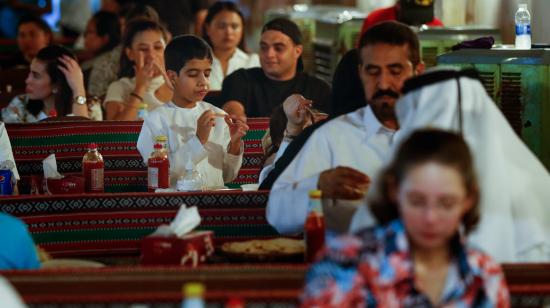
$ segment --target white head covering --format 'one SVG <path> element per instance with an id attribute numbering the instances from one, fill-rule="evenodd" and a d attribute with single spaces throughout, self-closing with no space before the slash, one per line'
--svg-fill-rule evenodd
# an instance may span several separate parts
<path id="1" fill-rule="evenodd" d="M 481 200 L 480 204 L 481 220 L 477 230 L 471 235 L 470 243 L 485 251 L 501 262 L 548 262 L 550 258 L 550 175 L 546 169 L 515 133 L 496 105 L 488 95 L 478 79 L 466 76 L 472 74 L 449 69 L 438 69 L 415 78 L 406 84 L 404 91 L 410 91 L 396 103 L 396 112 L 400 125 L 399 135 L 394 143 L 394 149 L 416 129 L 430 127 L 460 132 L 460 122 L 462 122 L 462 133 L 473 154 L 481 191 Z"/>

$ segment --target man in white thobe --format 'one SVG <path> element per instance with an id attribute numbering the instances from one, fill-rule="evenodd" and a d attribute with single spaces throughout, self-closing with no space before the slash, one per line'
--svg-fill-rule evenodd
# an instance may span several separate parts
<path id="1" fill-rule="evenodd" d="M 400 125 L 399 137 L 394 140 L 393 150 L 415 130 L 428 127 L 460 132 L 468 144 L 474 159 L 481 195 L 479 207 L 481 221 L 469 238 L 469 243 L 486 252 L 500 262 L 550 262 L 550 209 L 547 204 L 550 199 L 550 175 L 538 159 L 517 135 L 496 105 L 488 95 L 481 82 L 467 71 L 454 71 L 446 68 L 435 70 L 408 82 L 404 90 L 405 94 L 396 105 L 396 112 Z M 370 213 L 366 207 L 360 207 L 353 220 L 352 232 L 358 231 L 367 226 L 363 223 L 370 218 Z"/>
<path id="2" fill-rule="evenodd" d="M 319 188 L 322 192 L 327 229 L 336 232 L 344 232 L 348 229 L 350 220 L 357 206 L 366 193 L 370 183 L 369 175 L 374 175 L 381 167 L 398 126 L 394 111 L 394 106 L 405 80 L 424 71 L 424 66 L 419 57 L 419 44 L 416 35 L 405 25 L 395 22 L 384 22 L 373 27 L 363 34 L 360 40 L 359 47 L 360 54 L 359 73 L 369 105 L 334 119 L 317 129 L 311 136 L 295 158 L 275 182 L 270 193 L 266 215 L 269 223 L 281 233 L 294 233 L 302 231 L 307 214 L 308 191 Z"/>

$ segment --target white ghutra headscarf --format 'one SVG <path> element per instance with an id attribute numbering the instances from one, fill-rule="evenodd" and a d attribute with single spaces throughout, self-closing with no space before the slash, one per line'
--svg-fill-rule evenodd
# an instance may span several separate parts
<path id="1" fill-rule="evenodd" d="M 462 134 L 470 148 L 474 159 L 481 192 L 480 209 L 481 219 L 477 229 L 470 237 L 470 243 L 492 255 L 498 262 L 550 262 L 550 175 L 542 164 L 515 133 L 497 106 L 487 94 L 480 81 L 473 76 L 472 72 L 447 69 L 437 69 L 408 81 L 404 89 L 405 95 L 396 103 L 396 114 L 401 127 L 393 145 L 394 151 L 414 130 L 428 127 L 454 131 Z"/>

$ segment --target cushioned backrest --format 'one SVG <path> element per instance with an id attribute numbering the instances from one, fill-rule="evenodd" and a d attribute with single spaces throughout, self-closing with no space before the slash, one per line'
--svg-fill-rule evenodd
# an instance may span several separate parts
<path id="1" fill-rule="evenodd" d="M 107 191 L 146 191 L 146 168 L 136 147 L 137 140 L 141 129 L 142 122 L 136 121 L 79 121 L 77 122 L 48 122 L 28 124 L 6 124 L 13 150 L 19 173 L 23 178 L 37 174 L 42 174 L 42 160 L 51 154 L 55 154 L 60 172 L 64 174 L 81 173 L 81 161 L 89 143 L 96 143 L 105 161 L 105 186 Z M 242 169 L 237 178 L 232 184 L 255 183 L 258 179 L 258 174 L 263 161 L 261 139 L 268 127 L 269 119 L 265 118 L 248 119 L 250 129 L 245 139 L 245 150 Z"/>
<path id="2" fill-rule="evenodd" d="M 70 257 L 82 255 L 116 255 L 131 254 L 135 255 L 139 253 L 141 238 L 153 232 L 160 224 L 168 224 L 173 220 L 180 205 L 196 206 L 202 219 L 198 229 L 214 231 L 216 245 L 221 244 L 226 241 L 273 237 L 278 234 L 267 222 L 264 214 L 268 196 L 266 192 L 214 191 L 197 193 L 134 193 L 69 195 L 16 197 L 4 198 L 0 205 L 0 212 L 7 213 L 20 218 L 27 224 L 35 242 L 54 255 Z"/>

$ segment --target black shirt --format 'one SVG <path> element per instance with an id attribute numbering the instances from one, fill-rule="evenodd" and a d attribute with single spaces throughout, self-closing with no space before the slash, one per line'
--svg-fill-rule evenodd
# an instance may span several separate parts
<path id="1" fill-rule="evenodd" d="M 296 76 L 292 79 L 287 81 L 278 81 L 270 79 L 266 76 L 261 68 L 252 68 L 248 69 L 240 69 L 234 72 L 225 78 L 222 87 L 221 98 L 218 105 L 220 108 L 226 101 L 235 100 L 241 102 L 244 106 L 247 116 L 252 117 L 270 117 L 273 109 L 282 103 L 289 96 L 296 93 L 301 95 L 313 101 L 313 108 L 314 108 L 330 114 L 330 103 L 331 93 L 330 86 L 324 81 L 318 78 L 303 72 L 297 72 Z"/>

